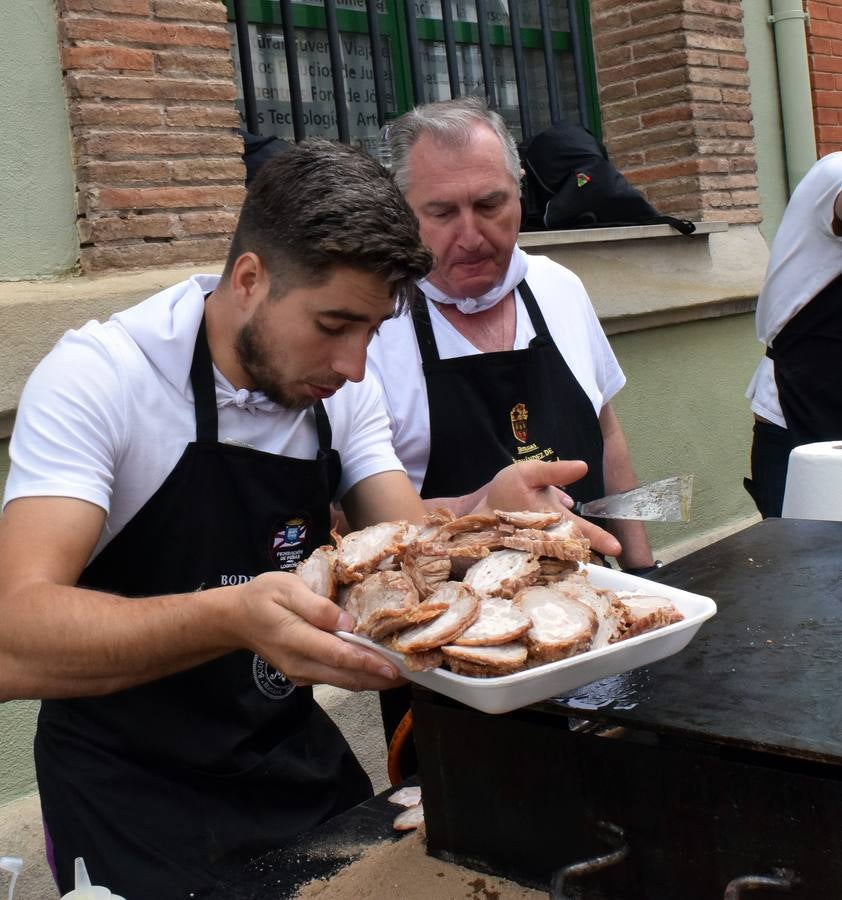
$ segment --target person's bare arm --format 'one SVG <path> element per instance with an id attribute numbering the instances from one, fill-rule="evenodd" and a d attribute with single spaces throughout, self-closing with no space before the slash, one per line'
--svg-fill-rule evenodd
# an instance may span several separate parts
<path id="1" fill-rule="evenodd" d="M 342 498 L 341 505 L 349 527 L 353 530 L 386 521 L 404 520 L 419 523 L 425 514 L 426 509 L 417 492 L 404 471 L 396 470 L 383 472 L 370 476 L 356 483 Z"/>
<path id="2" fill-rule="evenodd" d="M 297 576 L 286 573 L 266 573 L 243 585 L 137 600 L 75 587 L 103 526 L 104 512 L 93 504 L 67 498 L 20 498 L 9 503 L 0 521 L 0 700 L 98 695 L 120 690 L 180 671 L 242 647 L 255 651 L 297 684 L 322 682 L 352 689 L 379 689 L 394 685 L 395 670 L 381 656 L 340 640 L 329 632 L 353 627 L 351 618 L 330 601 L 312 593 Z"/>
<path id="3" fill-rule="evenodd" d="M 606 404 L 600 413 L 599 420 L 604 442 L 603 455 L 603 469 L 606 494 L 621 492 L 637 486 L 639 483 L 631 463 L 628 446 L 620 423 L 610 404 Z M 607 522 L 607 527 L 622 544 L 622 552 L 616 557 L 622 568 L 643 568 L 653 565 L 653 557 L 645 527 L 642 522 L 615 520 Z"/>

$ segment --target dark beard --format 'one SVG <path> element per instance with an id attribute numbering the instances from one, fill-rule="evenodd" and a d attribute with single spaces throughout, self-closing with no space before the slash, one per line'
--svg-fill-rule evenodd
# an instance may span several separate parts
<path id="1" fill-rule="evenodd" d="M 263 392 L 269 399 L 288 410 L 301 410 L 313 405 L 313 401 L 289 397 L 272 377 L 271 369 L 267 362 L 267 353 L 261 341 L 259 333 L 259 323 L 252 319 L 242 327 L 235 338 L 234 347 L 239 364 L 249 377 L 253 386 L 253 390 Z"/>

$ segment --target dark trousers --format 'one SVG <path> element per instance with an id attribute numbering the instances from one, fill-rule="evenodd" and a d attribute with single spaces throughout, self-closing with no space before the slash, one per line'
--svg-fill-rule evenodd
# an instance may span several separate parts
<path id="1" fill-rule="evenodd" d="M 781 516 L 790 451 L 797 445 L 789 431 L 774 424 L 755 420 L 751 453 L 751 478 L 744 479 L 744 486 L 753 499 L 763 518 Z"/>

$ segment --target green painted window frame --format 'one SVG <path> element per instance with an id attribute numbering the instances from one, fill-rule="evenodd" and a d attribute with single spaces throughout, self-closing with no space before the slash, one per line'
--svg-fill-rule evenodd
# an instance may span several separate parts
<path id="1" fill-rule="evenodd" d="M 397 116 L 414 106 L 409 65 L 409 51 L 405 25 L 398 11 L 398 0 L 383 0 L 387 12 L 379 16 L 381 37 L 388 39 L 392 48 L 392 68 L 394 80 L 396 112 Z M 584 88 L 591 130 L 601 140 L 601 125 L 590 22 L 589 0 L 576 0 L 578 20 L 582 25 L 580 44 L 582 51 L 582 68 L 585 78 Z M 247 0 L 246 13 L 250 24 L 281 26 L 280 4 L 275 0 Z M 293 23 L 295 28 L 325 30 L 326 22 L 323 8 L 293 2 Z M 340 32 L 368 34 L 366 12 L 337 8 L 337 20 Z M 444 29 L 440 19 L 416 18 L 419 40 L 444 42 Z M 479 30 L 474 22 L 453 21 L 453 32 L 456 43 L 479 45 Z M 521 38 L 524 49 L 543 49 L 541 28 L 534 27 L 521 27 Z M 511 47 L 510 30 L 502 25 L 489 25 L 490 42 L 493 47 Z M 552 30 L 551 43 L 553 51 L 570 51 L 572 46 L 570 31 Z M 232 0 L 225 0 L 230 22 L 234 18 Z"/>

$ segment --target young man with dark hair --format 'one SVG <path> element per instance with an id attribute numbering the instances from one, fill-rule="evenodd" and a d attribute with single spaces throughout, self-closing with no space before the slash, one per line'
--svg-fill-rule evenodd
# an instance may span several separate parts
<path id="1" fill-rule="evenodd" d="M 384 169 L 363 154 L 340 145 L 312 141 L 267 163 L 249 190 L 223 277 L 198 275 L 110 318 L 67 333 L 31 376 L 20 402 L 0 530 L 0 699 L 42 698 L 34 755 L 45 823 L 60 890 L 73 887 L 73 859 L 83 855 L 94 880 L 129 898 L 201 898 L 245 863 L 371 795 L 370 782 L 335 726 L 314 702 L 310 685 L 321 682 L 357 691 L 394 685 L 397 671 L 383 657 L 337 638 L 333 631 L 353 629 L 354 620 L 332 602 L 311 592 L 290 570 L 330 536 L 330 501 L 339 499 L 353 528 L 389 519 L 420 520 L 425 510 L 391 448 L 389 427 L 376 382 L 365 375 L 366 345 L 432 263 L 412 214 Z M 490 488 L 490 500 L 500 507 L 560 505 L 552 485 L 578 474 L 576 463 L 510 473 Z"/>

